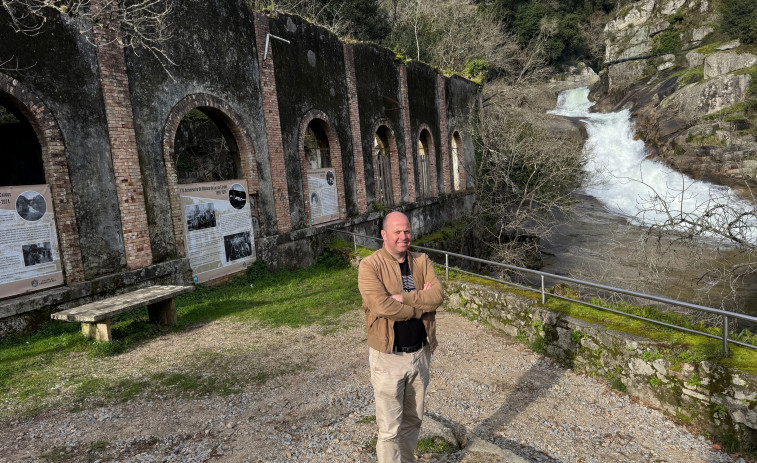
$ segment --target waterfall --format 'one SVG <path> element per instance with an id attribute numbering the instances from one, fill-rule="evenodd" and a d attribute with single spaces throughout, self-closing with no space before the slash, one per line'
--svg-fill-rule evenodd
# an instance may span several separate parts
<path id="1" fill-rule="evenodd" d="M 677 223 L 684 219 L 699 225 L 682 225 L 677 228 L 699 231 L 709 226 L 723 228 L 724 224 L 738 220 L 739 214 L 747 213 L 746 217 L 737 222 L 736 230 L 740 238 L 750 242 L 757 242 L 757 222 L 754 215 L 754 206 L 738 198 L 730 188 L 692 179 L 653 159 L 646 159 L 647 155 L 643 141 L 634 139 L 634 131 L 629 110 L 605 114 L 588 112 L 593 104 L 588 100 L 589 88 L 584 87 L 560 92 L 557 107 L 548 113 L 571 117 L 580 118 L 586 127 L 588 136 L 584 149 L 587 159 L 588 182 L 585 186 L 585 191 L 599 200 L 610 212 L 627 218 L 634 224 L 647 226 L 655 224 Z M 726 205 L 709 214 L 715 204 Z"/>

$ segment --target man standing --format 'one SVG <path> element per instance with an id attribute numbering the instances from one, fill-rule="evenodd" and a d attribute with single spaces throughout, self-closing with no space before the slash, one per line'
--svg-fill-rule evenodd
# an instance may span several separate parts
<path id="1" fill-rule="evenodd" d="M 431 355 L 437 344 L 435 329 L 435 311 L 443 301 L 443 289 L 434 272 L 433 263 L 425 254 L 409 252 L 411 233 L 409 219 L 401 212 L 392 212 L 385 217 L 382 229 L 383 247 L 362 261 L 359 268 L 358 282 L 366 318 L 367 343 L 369 347 L 369 361 L 376 406 L 376 419 L 379 431 L 376 448 L 379 463 L 407 463 L 417 461 L 414 455 L 423 416 L 425 393 L 429 380 L 429 367 Z"/>

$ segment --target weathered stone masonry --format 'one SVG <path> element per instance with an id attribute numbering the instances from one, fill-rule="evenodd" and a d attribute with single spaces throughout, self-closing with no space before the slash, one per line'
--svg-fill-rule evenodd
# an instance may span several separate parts
<path id="1" fill-rule="evenodd" d="M 532 299 L 486 287 L 455 282 L 446 282 L 447 297 L 446 306 L 482 320 L 510 336 L 527 340 L 530 344 L 543 346 L 545 353 L 584 373 L 604 378 L 645 402 L 686 423 L 701 433 L 707 433 L 724 442 L 741 442 L 746 447 L 753 447 L 757 442 L 757 377 L 709 361 L 683 362 L 678 358 L 675 346 L 612 330 L 545 309 Z"/>
<path id="2" fill-rule="evenodd" d="M 175 5 L 169 20 L 181 25 L 162 47 L 177 65 L 166 65 L 153 55 L 121 48 L 100 30 L 87 37 L 67 18 L 51 18 L 42 35 L 32 37 L 14 33 L 4 13 L 0 13 L 0 40 L 25 62 L 36 63 L 29 71 L 0 71 L 0 103 L 12 105 L 34 128 L 42 148 L 45 182 L 51 185 L 66 286 L 0 301 L 0 321 L 10 316 L 73 305 L 150 284 L 191 282 L 179 205 L 174 140 L 181 118 L 195 108 L 206 114 L 224 135 L 238 166 L 237 177 L 244 179 L 257 207 L 256 255 L 274 267 L 295 267 L 311 264 L 334 234 L 325 228 L 342 228 L 377 236 L 383 212 L 373 212 L 377 172 L 372 152 L 375 134 L 380 130 L 388 140 L 393 208 L 409 214 L 416 233 L 423 233 L 469 212 L 474 200 L 469 187 L 455 193 L 451 187 L 450 138 L 456 124 L 478 100 L 478 86 L 464 79 L 443 77 L 421 62 L 398 63 L 393 52 L 371 44 L 345 44 L 331 33 L 296 16 L 280 15 L 274 18 L 249 10 L 243 1 L 185 1 Z M 339 221 L 311 227 L 303 139 L 308 122 L 316 119 L 325 127 L 339 191 Z M 421 130 L 428 130 L 433 195 L 417 202 L 417 147 Z M 472 137 L 460 130 L 464 145 L 465 165 L 473 164 Z"/>

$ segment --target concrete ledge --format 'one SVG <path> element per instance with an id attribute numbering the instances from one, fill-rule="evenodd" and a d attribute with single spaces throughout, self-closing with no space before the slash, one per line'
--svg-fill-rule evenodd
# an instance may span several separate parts
<path id="1" fill-rule="evenodd" d="M 191 274 L 188 259 L 182 258 L 156 264 L 140 269 L 130 270 L 69 286 L 60 287 L 12 298 L 0 302 L 0 319 L 35 311 L 60 307 L 65 308 L 90 302 L 97 296 L 118 294 L 144 286 L 156 284 L 173 284 L 180 285 L 191 284 Z"/>

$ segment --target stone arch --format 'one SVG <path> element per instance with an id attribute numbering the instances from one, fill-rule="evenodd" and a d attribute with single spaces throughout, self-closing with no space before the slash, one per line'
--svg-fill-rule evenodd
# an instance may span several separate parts
<path id="1" fill-rule="evenodd" d="M 46 183 L 50 185 L 61 259 L 66 284 L 83 282 L 84 274 L 78 230 L 75 213 L 64 140 L 62 133 L 53 115 L 40 98 L 17 80 L 0 72 L 0 102 L 10 106 L 25 118 L 33 128 L 40 145 L 43 169 Z"/>
<path id="2" fill-rule="evenodd" d="M 436 197 L 438 194 L 438 183 L 436 165 L 436 149 L 433 136 L 430 127 L 425 123 L 421 123 L 418 129 L 418 135 L 416 138 L 416 161 L 417 181 L 416 181 L 418 197 L 425 199 L 431 197 Z M 427 173 L 422 172 L 425 168 L 421 163 L 421 146 L 427 157 Z M 428 176 L 428 183 L 424 191 L 424 175 Z"/>
<path id="3" fill-rule="evenodd" d="M 313 108 L 303 116 L 299 129 L 298 147 L 300 163 L 303 200 L 306 219 L 308 224 L 315 225 L 319 222 L 312 217 L 310 202 L 310 194 L 307 176 L 307 171 L 311 168 L 305 144 L 305 138 L 311 123 L 316 124 L 323 132 L 327 141 L 331 166 L 334 172 L 337 187 L 338 217 L 327 221 L 342 220 L 346 218 L 346 213 L 341 148 L 332 124 L 326 114 L 319 110 Z"/>
<path id="4" fill-rule="evenodd" d="M 164 125 L 163 134 L 163 151 L 166 170 L 167 185 L 170 198 L 172 220 L 177 251 L 181 255 L 186 255 L 183 232 L 182 213 L 180 204 L 178 176 L 174 158 L 174 146 L 176 133 L 183 117 L 193 109 L 198 109 L 208 116 L 216 125 L 227 140 L 233 140 L 232 155 L 236 157 L 237 169 L 247 183 L 247 187 L 250 197 L 257 199 L 258 179 L 253 147 L 250 136 L 245 129 L 240 117 L 226 102 L 212 95 L 204 93 L 197 93 L 186 96 L 175 105 L 171 110 Z M 255 208 L 251 208 L 254 214 Z"/>
<path id="5" fill-rule="evenodd" d="M 466 177 L 465 168 L 465 157 L 463 139 L 458 130 L 454 129 L 450 138 L 450 154 L 451 160 L 450 164 L 452 172 L 452 177 L 453 183 L 452 187 L 453 192 L 465 190 L 465 181 Z"/>
<path id="6" fill-rule="evenodd" d="M 391 122 L 387 119 L 381 119 L 375 125 L 372 131 L 373 137 L 380 133 L 386 138 L 387 149 L 390 161 L 392 192 L 392 199 L 394 207 L 402 203 L 401 194 L 403 187 L 407 190 L 407 185 L 402 185 L 400 179 L 399 166 L 400 162 L 396 139 L 395 131 Z M 374 150 L 372 148 L 370 157 L 370 161 L 373 168 L 374 182 L 373 196 L 375 200 L 375 190 L 378 173 L 376 163 Z"/>

